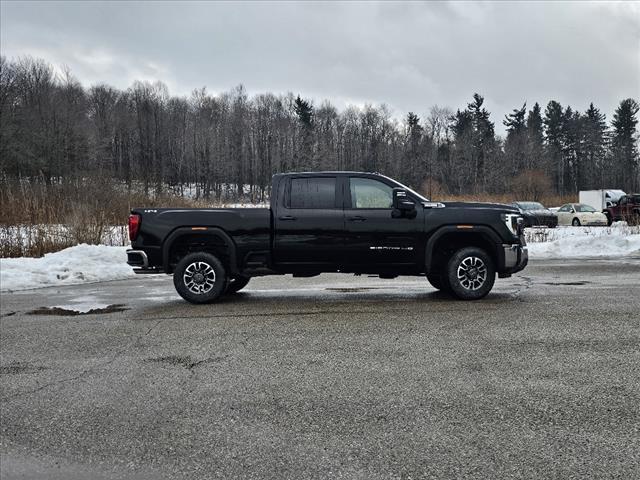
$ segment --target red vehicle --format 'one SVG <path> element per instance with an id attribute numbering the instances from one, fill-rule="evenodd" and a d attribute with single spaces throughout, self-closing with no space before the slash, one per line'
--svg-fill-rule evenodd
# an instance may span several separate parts
<path id="1" fill-rule="evenodd" d="M 631 224 L 640 224 L 640 194 L 623 195 L 617 203 L 607 208 L 603 212 L 607 217 L 609 226 L 615 221 L 619 221 L 624 220 Z"/>

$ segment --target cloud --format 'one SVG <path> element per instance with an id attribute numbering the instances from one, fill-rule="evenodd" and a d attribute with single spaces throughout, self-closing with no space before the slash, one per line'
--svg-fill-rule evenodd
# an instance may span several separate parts
<path id="1" fill-rule="evenodd" d="M 191 3 L 183 2 L 63 2 L 23 3 L 1 2 L 1 53 L 10 57 L 28 54 L 42 57 L 55 64 L 67 64 L 83 84 L 106 82 L 125 89 L 136 79 L 163 80 L 173 94 L 188 95 L 192 89 L 206 85 L 210 91 L 225 91 L 242 82 L 250 93 L 293 91 L 320 101 L 326 98 L 341 106 L 350 103 L 387 103 L 399 117 L 410 110 L 424 115 L 434 103 L 462 109 L 475 91 L 484 95 L 499 132 L 504 115 L 527 100 L 529 105 L 554 99 L 583 111 L 592 101 L 610 116 L 620 99 L 640 96 L 640 6 L 629 2 L 499 2 L 361 3 L 315 2 L 307 3 L 273 2 L 250 3 L 232 2 Z"/>

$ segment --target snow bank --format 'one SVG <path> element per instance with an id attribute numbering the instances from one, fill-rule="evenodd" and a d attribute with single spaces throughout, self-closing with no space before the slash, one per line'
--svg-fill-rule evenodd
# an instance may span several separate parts
<path id="1" fill-rule="evenodd" d="M 81 244 L 40 258 L 0 258 L 0 290 L 4 292 L 50 286 L 66 285 L 129 278 L 135 275 L 132 270 L 126 263 L 126 247 Z M 559 227 L 555 229 L 527 229 L 527 236 L 530 258 L 535 259 L 555 258 L 616 257 L 635 255 L 640 255 L 640 228 L 614 224 L 614 227 Z"/>
<path id="2" fill-rule="evenodd" d="M 126 247 L 103 246 L 81 244 L 55 253 L 48 254 L 40 258 L 0 258 L 0 291 L 20 290 L 50 286 L 66 285 L 120 279 L 134 276 L 132 268 L 126 264 Z"/>
<path id="3" fill-rule="evenodd" d="M 619 223 L 609 227 L 559 227 L 555 229 L 549 229 L 526 232 L 530 258 L 534 259 L 541 258 L 582 258 L 591 257 L 610 258 L 634 255 L 640 255 L 640 229 L 636 227 L 630 227 L 623 223 Z"/>

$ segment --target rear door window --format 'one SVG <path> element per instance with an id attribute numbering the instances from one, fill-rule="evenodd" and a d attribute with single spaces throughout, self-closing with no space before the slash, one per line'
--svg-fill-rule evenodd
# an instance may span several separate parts
<path id="1" fill-rule="evenodd" d="M 304 177 L 302 178 L 294 178 L 291 180 L 290 197 L 290 209 L 332 209 L 336 208 L 336 177 Z"/>

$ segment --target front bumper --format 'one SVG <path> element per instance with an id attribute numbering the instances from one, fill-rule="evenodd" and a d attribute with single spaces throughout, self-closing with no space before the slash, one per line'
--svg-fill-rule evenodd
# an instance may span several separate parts
<path id="1" fill-rule="evenodd" d="M 528 265 L 528 250 L 526 245 L 514 244 L 503 244 L 504 258 L 504 271 L 499 273 L 509 275 L 521 271 Z"/>

